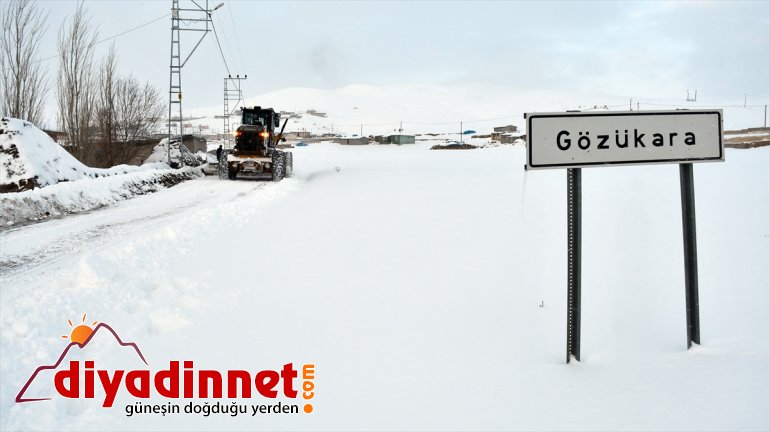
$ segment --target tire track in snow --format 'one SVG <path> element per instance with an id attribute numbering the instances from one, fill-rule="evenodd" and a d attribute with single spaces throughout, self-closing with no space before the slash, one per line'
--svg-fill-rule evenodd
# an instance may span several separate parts
<path id="1" fill-rule="evenodd" d="M 30 248 L 19 254 L 0 254 L 0 277 L 5 278 L 22 274 L 36 269 L 41 266 L 54 263 L 63 257 L 78 253 L 86 248 L 100 247 L 114 241 L 126 238 L 140 231 L 144 231 L 155 225 L 161 224 L 171 218 L 196 208 L 232 202 L 261 190 L 269 183 L 261 182 L 255 184 L 212 181 L 205 185 L 208 189 L 202 191 L 204 199 L 187 202 L 156 214 L 152 213 L 114 222 L 99 222 L 105 219 L 109 220 L 116 213 L 127 212 L 133 208 L 129 202 L 76 215 L 62 217 L 38 224 L 15 228 L 0 233 L 0 245 L 18 241 L 24 241 L 28 229 L 54 231 L 63 223 L 73 223 L 80 219 L 85 219 L 84 228 L 36 247 Z M 187 192 L 178 186 L 150 196 L 160 200 L 176 191 Z M 157 208 L 146 204 L 145 209 L 152 211 Z M 197 187 L 202 181 L 193 182 Z M 247 190 L 240 190 L 245 185 Z M 223 186 L 227 188 L 222 192 Z"/>

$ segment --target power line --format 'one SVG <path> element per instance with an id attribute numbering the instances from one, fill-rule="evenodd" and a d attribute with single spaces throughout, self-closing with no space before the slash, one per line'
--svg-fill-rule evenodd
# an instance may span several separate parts
<path id="1" fill-rule="evenodd" d="M 375 123 L 352 122 L 348 121 L 344 123 L 340 122 L 333 122 L 336 127 L 385 126 L 395 125 L 402 123 L 405 125 L 455 125 L 461 121 L 433 122 L 394 121 Z M 764 104 L 756 105 L 748 105 L 744 107 L 743 105 L 709 105 L 693 106 L 685 103 L 681 104 L 665 104 L 653 103 L 638 101 L 641 106 L 661 106 L 699 109 L 720 108 L 743 108 L 747 109 L 764 108 Z M 520 119 L 521 115 L 509 116 L 493 118 L 473 120 L 462 120 L 464 124 L 470 125 L 479 123 L 512 119 Z M 584 107 L 578 107 L 577 110 L 585 111 L 597 109 L 614 108 L 619 108 L 627 105 L 624 104 L 620 105 L 608 105 Z"/>
<path id="2" fill-rule="evenodd" d="M 144 27 L 148 25 L 170 16 L 170 14 L 166 14 L 146 23 L 140 25 L 136 27 L 131 29 L 115 35 L 99 41 L 95 42 L 94 45 L 108 41 L 123 35 L 134 31 Z"/>
<path id="3" fill-rule="evenodd" d="M 456 125 L 462 121 L 458 120 L 457 121 L 437 122 L 423 122 L 401 121 L 394 121 L 378 123 L 363 123 L 359 122 L 355 123 L 342 123 L 334 122 L 336 126 L 346 127 L 359 126 L 384 126 L 402 123 L 408 125 Z M 471 120 L 462 120 L 463 123 L 468 124 L 473 124 L 487 122 L 521 118 L 521 114 L 517 116 L 509 116 L 494 118 Z"/>
<path id="4" fill-rule="evenodd" d="M 686 103 L 680 104 L 664 104 L 658 103 L 638 102 L 642 105 L 654 106 L 658 106 L 679 107 L 688 108 L 692 107 L 697 109 L 698 108 L 751 108 L 764 107 L 764 104 L 756 105 L 729 105 L 711 104 L 707 104 L 695 106 L 690 105 Z"/>
<path id="5" fill-rule="evenodd" d="M 232 75 L 228 66 L 224 55 L 223 52 L 213 20 L 211 20 L 212 27 L 215 37 L 223 62 L 228 73 L 228 75 Z"/>
<path id="6" fill-rule="evenodd" d="M 118 37 L 134 31 L 142 28 L 170 16 L 170 14 L 166 14 L 162 16 L 145 23 L 133 28 L 117 34 L 101 40 L 93 43 L 91 46 L 94 46 L 107 41 L 114 39 Z M 35 61 L 35 63 L 57 58 L 60 55 L 58 54 Z"/>
<path id="7" fill-rule="evenodd" d="M 244 61 L 243 60 L 241 47 L 239 41 L 239 35 L 234 21 L 232 9 L 233 2 L 228 2 L 228 10 L 230 15 L 232 27 L 235 36 L 237 51 L 239 56 L 240 62 L 241 70 L 245 71 L 246 70 Z"/>
<path id="8" fill-rule="evenodd" d="M 470 120 L 463 120 L 463 122 L 468 124 L 485 122 L 496 121 L 511 119 L 520 118 L 520 116 L 507 116 L 503 117 L 491 118 L 486 119 Z M 441 125 L 456 124 L 460 122 L 460 120 L 456 121 L 448 122 L 419 122 L 403 121 L 407 124 L 418 125 Z"/>
<path id="9" fill-rule="evenodd" d="M 461 120 L 454 121 L 438 122 L 420 122 L 404 121 L 398 120 L 400 121 L 394 121 L 378 123 L 363 123 L 359 122 L 353 123 L 334 123 L 338 126 L 358 126 L 362 125 L 367 126 L 380 126 L 389 125 L 397 123 L 400 123 L 412 125 L 453 125 L 461 122 Z M 472 120 L 462 120 L 465 123 L 470 124 L 511 119 L 517 119 L 522 116 L 518 116 L 512 115 L 510 116 L 484 119 Z"/>
<path id="10" fill-rule="evenodd" d="M 223 39 L 225 43 L 225 48 L 228 52 L 228 56 L 234 63 L 235 64 L 236 63 L 235 58 L 232 51 L 231 46 L 232 45 L 229 40 L 226 31 L 223 31 Z M 220 28 L 226 28 L 221 22 L 220 23 Z M 213 15 L 211 19 L 215 18 Z"/>
<path id="11" fill-rule="evenodd" d="M 362 126 L 360 125 L 367 126 L 388 126 L 396 124 L 397 124 L 401 121 L 388 121 L 390 122 L 374 123 L 340 123 L 334 122 L 334 125 L 343 127 Z"/>

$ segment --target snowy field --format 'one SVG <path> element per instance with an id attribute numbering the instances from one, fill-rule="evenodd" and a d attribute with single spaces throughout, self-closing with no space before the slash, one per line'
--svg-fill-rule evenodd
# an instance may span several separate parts
<path id="1" fill-rule="evenodd" d="M 727 150 L 725 163 L 698 164 L 694 167 L 698 238 L 702 346 L 686 351 L 685 306 L 678 168 L 674 165 L 584 169 L 583 174 L 583 296 L 582 363 L 565 365 L 566 295 L 566 171 L 524 172 L 523 146 L 463 151 L 429 151 L 430 142 L 409 146 L 341 146 L 324 143 L 294 150 L 295 177 L 278 183 L 200 179 L 92 212 L 0 231 L 0 430 L 209 430 L 213 429 L 326 430 L 769 430 L 770 422 L 770 148 Z M 194 359 L 198 368 L 262 370 L 291 362 L 316 364 L 316 392 L 313 414 L 252 416 L 146 415 L 126 417 L 122 407 L 134 400 L 122 394 L 111 410 L 92 400 L 54 400 L 16 405 L 14 398 L 36 366 L 53 363 L 67 344 L 59 337 L 71 331 L 66 319 L 79 320 L 83 313 L 118 330 L 121 336 L 138 344 L 152 369 L 166 367 L 170 359 Z"/>

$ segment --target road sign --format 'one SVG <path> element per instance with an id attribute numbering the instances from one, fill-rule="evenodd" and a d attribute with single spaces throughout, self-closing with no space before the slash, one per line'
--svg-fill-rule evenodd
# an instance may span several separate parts
<path id="1" fill-rule="evenodd" d="M 724 160 L 722 133 L 722 110 L 679 110 L 673 111 L 532 113 L 527 115 L 527 169 L 572 168 L 611 165 L 628 165 L 658 163 L 683 163 Z"/>
<path id="2" fill-rule="evenodd" d="M 580 359 L 581 313 L 581 268 L 582 218 L 581 167 L 665 163 L 679 163 L 684 253 L 687 335 L 688 348 L 700 342 L 697 255 L 694 194 L 692 162 L 713 161 L 725 161 L 722 137 L 722 110 L 681 110 L 681 111 L 536 113 L 526 115 L 528 127 L 527 133 L 528 151 L 526 169 L 567 168 L 567 254 L 568 258 L 567 299 L 567 363 Z"/>

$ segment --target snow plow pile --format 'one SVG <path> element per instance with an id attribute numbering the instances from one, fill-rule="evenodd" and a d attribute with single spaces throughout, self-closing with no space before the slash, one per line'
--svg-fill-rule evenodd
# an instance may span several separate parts
<path id="1" fill-rule="evenodd" d="M 276 113 L 272 108 L 264 108 L 258 106 L 251 108 L 243 108 L 241 123 L 235 133 L 235 148 L 223 155 L 219 161 L 218 172 L 220 179 L 255 178 L 266 178 L 277 181 L 290 176 L 293 169 L 293 160 L 292 153 L 283 151 L 277 148 L 278 143 L 285 140 L 282 135 L 288 119 L 284 123 L 279 133 L 276 134 L 276 130 L 280 125 L 280 113 Z"/>

